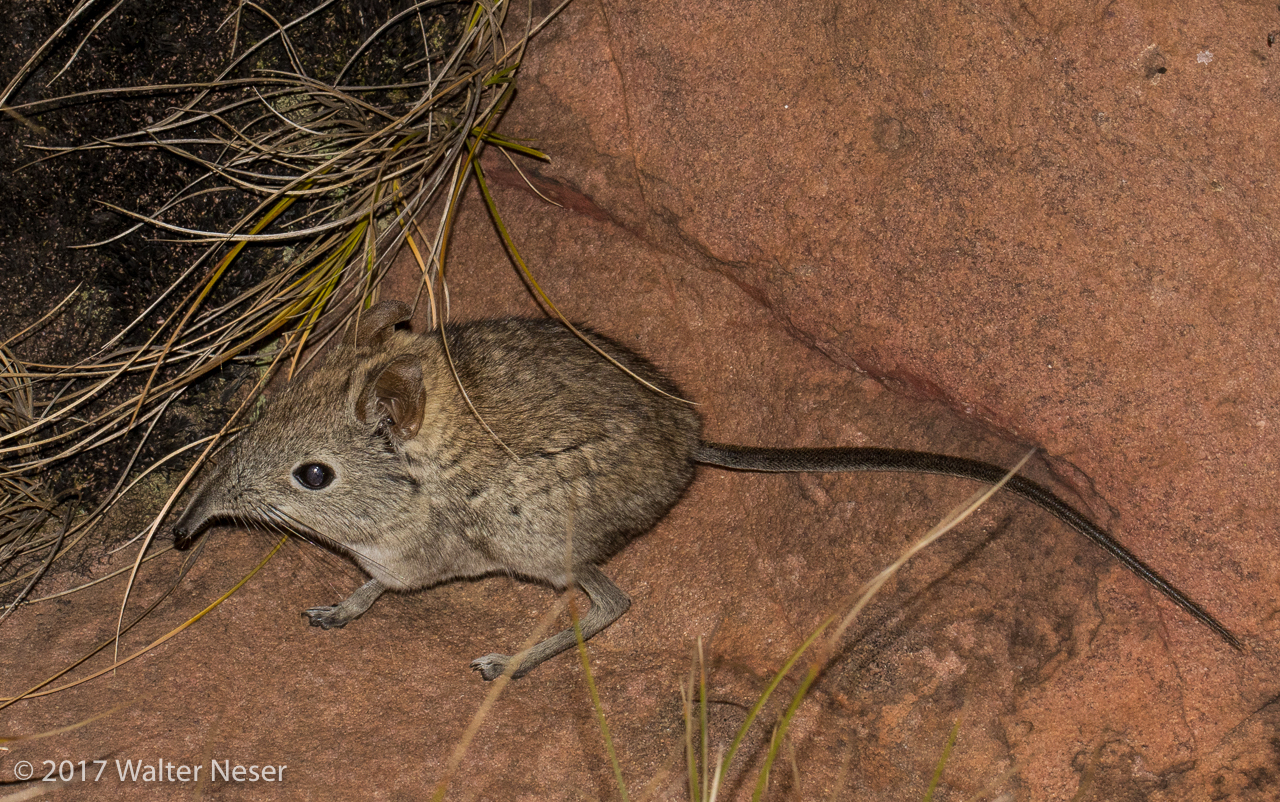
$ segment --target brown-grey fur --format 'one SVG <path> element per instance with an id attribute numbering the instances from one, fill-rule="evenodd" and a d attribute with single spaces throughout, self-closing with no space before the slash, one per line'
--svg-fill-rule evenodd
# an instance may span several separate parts
<path id="1" fill-rule="evenodd" d="M 175 527 L 175 544 L 184 549 L 211 523 L 222 521 L 293 532 L 348 553 L 372 579 L 338 605 L 311 608 L 304 613 L 316 627 L 341 627 L 363 613 L 386 589 L 413 590 L 460 578 L 505 572 L 560 588 L 576 584 L 588 593 L 593 605 L 581 624 L 589 638 L 627 611 L 629 600 L 597 567 L 657 522 L 681 498 L 698 462 L 745 470 L 774 471 L 890 470 L 944 473 L 994 483 L 1003 470 L 960 458 L 882 449 L 752 449 L 701 442 L 701 419 L 672 383 L 645 359 L 599 335 L 587 333 L 592 342 L 663 393 L 646 388 L 553 321 L 510 319 L 446 326 L 443 342 L 439 332 L 419 336 L 393 328 L 410 316 L 407 305 L 386 301 L 364 312 L 358 328 L 319 366 L 286 388 L 258 421 L 215 459 Z M 1008 489 L 1039 504 L 1120 558 L 1126 565 L 1234 644 L 1234 636 L 1150 568 L 1044 488 L 1019 477 Z M 539 643 L 514 673 L 518 677 L 575 643 L 571 629 Z M 500 676 L 511 658 L 492 653 L 471 664 L 488 680 Z M 465 402 L 459 384 L 465 387 L 475 412 Z"/>

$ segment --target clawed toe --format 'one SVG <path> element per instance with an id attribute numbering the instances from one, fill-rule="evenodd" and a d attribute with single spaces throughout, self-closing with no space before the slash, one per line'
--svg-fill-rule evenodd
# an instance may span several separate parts
<path id="1" fill-rule="evenodd" d="M 471 668 L 479 672 L 485 681 L 493 681 L 503 674 L 510 659 L 509 656 L 494 653 L 473 660 L 470 664 Z"/>
<path id="2" fill-rule="evenodd" d="M 310 626 L 317 626 L 327 630 L 334 628 L 342 628 L 347 623 L 347 619 L 342 616 L 337 605 L 314 607 L 303 611 L 302 615 L 309 619 Z"/>

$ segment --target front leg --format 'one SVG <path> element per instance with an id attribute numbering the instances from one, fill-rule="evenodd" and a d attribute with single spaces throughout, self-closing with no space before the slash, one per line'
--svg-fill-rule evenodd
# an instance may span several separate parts
<path id="1" fill-rule="evenodd" d="M 341 628 L 364 613 L 381 595 L 386 589 L 377 579 L 371 579 L 337 605 L 312 607 L 306 610 L 301 614 L 308 618 L 311 626 L 318 626 L 326 630 L 336 627 Z"/>
<path id="2" fill-rule="evenodd" d="M 611 624 L 627 611 L 630 605 L 630 598 L 598 568 L 592 564 L 575 568 L 576 582 L 587 594 L 591 602 L 590 611 L 579 621 L 584 642 Z M 560 632 L 542 641 L 530 649 L 512 675 L 512 679 L 518 679 L 546 660 L 577 645 L 577 636 L 572 628 Z M 499 654 L 490 654 L 472 661 L 471 667 L 479 672 L 485 680 L 491 681 L 502 675 L 513 657 Z"/>

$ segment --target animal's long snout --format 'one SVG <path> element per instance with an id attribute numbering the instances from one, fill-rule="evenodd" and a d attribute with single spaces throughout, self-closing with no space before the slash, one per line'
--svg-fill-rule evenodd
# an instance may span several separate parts
<path id="1" fill-rule="evenodd" d="M 174 546 L 177 550 L 184 551 L 190 548 L 199 538 L 214 516 L 214 512 L 211 508 L 211 488 L 217 484 L 216 477 L 208 477 L 198 488 L 182 513 L 172 527 Z"/>
<path id="2" fill-rule="evenodd" d="M 189 549 L 195 542 L 204 528 L 203 521 L 196 521 L 192 515 L 192 511 L 195 504 L 195 499 L 182 514 L 172 528 L 174 548 L 181 551 Z"/>

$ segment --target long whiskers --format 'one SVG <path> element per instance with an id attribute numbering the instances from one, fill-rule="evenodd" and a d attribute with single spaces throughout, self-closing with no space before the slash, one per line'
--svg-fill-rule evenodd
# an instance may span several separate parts
<path id="1" fill-rule="evenodd" d="M 247 526 L 258 526 L 279 534 L 288 534 L 297 539 L 330 553 L 337 554 L 350 560 L 374 566 L 387 575 L 408 584 L 392 570 L 381 562 L 368 556 L 356 548 L 341 542 L 305 524 L 280 509 L 263 509 L 252 521 L 242 522 Z"/>

